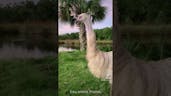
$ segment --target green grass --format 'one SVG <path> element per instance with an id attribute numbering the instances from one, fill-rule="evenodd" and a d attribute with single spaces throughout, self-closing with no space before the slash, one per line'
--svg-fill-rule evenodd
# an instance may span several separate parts
<path id="1" fill-rule="evenodd" d="M 87 63 L 85 59 L 85 52 L 75 51 L 71 52 L 63 52 L 59 53 L 58 57 L 59 61 L 59 66 L 58 64 L 59 70 L 58 69 L 59 73 L 59 96 L 109 96 L 110 88 L 108 81 L 103 81 L 105 80 L 95 78 L 89 71 L 87 65 Z M 85 93 L 72 93 L 71 91 L 79 92 L 82 91 L 87 91 Z M 95 94 L 87 90 L 97 91 L 102 93 L 97 93 Z"/>
<path id="2" fill-rule="evenodd" d="M 48 57 L 46 58 L 38 59 L 20 60 L 19 59 L 15 60 L 0 60 L 0 96 L 57 96 L 57 68 L 56 66 L 57 62 L 56 58 L 52 57 Z"/>

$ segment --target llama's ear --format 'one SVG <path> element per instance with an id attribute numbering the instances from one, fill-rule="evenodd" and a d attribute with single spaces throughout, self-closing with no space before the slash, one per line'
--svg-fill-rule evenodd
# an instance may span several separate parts
<path id="1" fill-rule="evenodd" d="M 95 16 L 93 15 L 91 15 L 91 19 L 94 24 L 95 21 Z"/>
<path id="2" fill-rule="evenodd" d="M 71 23 L 70 21 L 71 28 L 72 27 L 75 25 L 76 21 L 76 19 L 72 16 L 70 19 Z"/>

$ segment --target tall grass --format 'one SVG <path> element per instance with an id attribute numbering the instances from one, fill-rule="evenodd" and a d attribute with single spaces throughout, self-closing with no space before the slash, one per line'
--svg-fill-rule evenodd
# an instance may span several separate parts
<path id="1" fill-rule="evenodd" d="M 58 69 L 59 75 L 59 96 L 109 96 L 109 86 L 108 82 L 101 79 L 98 79 L 93 76 L 88 69 L 86 60 L 85 59 L 85 52 L 75 51 L 71 52 L 60 52 L 59 55 L 59 71 Z M 85 91 L 82 93 L 78 93 L 82 91 Z M 75 92 L 77 93 L 73 93 L 73 91 Z M 87 92 L 88 90 L 88 94 Z M 91 92 L 92 91 L 94 92 Z"/>

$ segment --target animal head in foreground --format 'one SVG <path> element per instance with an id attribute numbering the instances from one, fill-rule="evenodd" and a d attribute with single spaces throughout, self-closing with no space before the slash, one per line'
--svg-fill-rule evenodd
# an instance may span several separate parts
<path id="1" fill-rule="evenodd" d="M 77 21 L 82 22 L 84 23 L 87 19 L 91 19 L 91 15 L 87 13 L 82 13 L 78 15 L 76 19 Z"/>

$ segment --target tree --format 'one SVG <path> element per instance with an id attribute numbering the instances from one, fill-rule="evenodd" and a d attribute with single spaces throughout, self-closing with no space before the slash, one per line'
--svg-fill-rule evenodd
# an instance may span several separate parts
<path id="1" fill-rule="evenodd" d="M 36 10 L 36 14 L 37 18 L 40 18 L 42 20 L 49 20 L 47 19 L 52 20 L 56 20 L 56 14 L 57 10 L 56 5 L 57 0 L 41 0 L 37 3 Z"/>
<path id="2" fill-rule="evenodd" d="M 73 21 L 73 17 L 75 17 L 79 14 L 81 13 L 90 12 L 93 18 L 93 22 L 95 21 L 99 21 L 104 19 L 106 10 L 106 8 L 101 6 L 100 4 L 101 0 L 88 0 L 90 1 L 84 0 L 60 0 L 59 9 L 59 14 L 58 14 L 61 20 L 61 21 L 66 22 L 70 22 L 71 26 L 75 24 Z M 79 34 L 80 46 L 80 51 L 85 50 L 86 42 L 86 33 L 85 26 L 84 24 L 79 22 L 79 24 L 77 21 L 76 25 L 79 26 L 80 30 Z"/>

